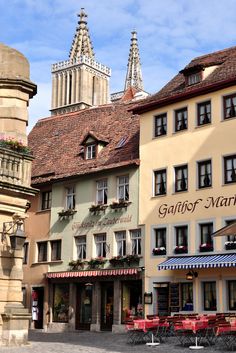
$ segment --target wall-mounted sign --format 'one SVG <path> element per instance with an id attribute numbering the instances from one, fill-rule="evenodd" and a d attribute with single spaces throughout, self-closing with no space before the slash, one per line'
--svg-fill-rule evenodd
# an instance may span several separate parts
<path id="1" fill-rule="evenodd" d="M 144 295 L 144 304 L 152 304 L 152 300 L 153 296 L 152 298 L 152 292 L 149 293 L 145 292 Z"/>
<path id="2" fill-rule="evenodd" d="M 163 218 L 167 216 L 167 215 L 184 214 L 190 212 L 188 213 L 193 213 L 198 209 L 196 208 L 202 207 L 206 209 L 212 208 L 229 207 L 236 206 L 236 195 L 229 197 L 220 196 L 216 197 L 211 196 L 206 198 L 205 200 L 201 198 L 199 198 L 192 202 L 190 202 L 187 200 L 182 201 L 178 201 L 177 203 L 170 205 L 169 205 L 165 203 L 160 205 L 158 209 L 158 214 L 159 218 Z"/>
<path id="3" fill-rule="evenodd" d="M 119 217 L 113 217 L 111 218 L 105 217 L 101 220 L 92 220 L 81 222 L 76 222 L 72 224 L 72 230 L 77 230 L 83 228 L 103 227 L 105 227 L 117 224 L 126 223 L 130 223 L 132 220 L 132 215 L 125 215 L 127 216 Z"/>

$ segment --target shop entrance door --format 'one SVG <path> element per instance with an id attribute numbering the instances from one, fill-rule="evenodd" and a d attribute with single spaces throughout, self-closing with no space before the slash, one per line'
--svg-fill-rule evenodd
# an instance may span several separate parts
<path id="1" fill-rule="evenodd" d="M 32 319 L 34 323 L 34 328 L 37 329 L 43 329 L 43 314 L 44 294 L 44 287 L 33 287 L 32 290 Z"/>
<path id="2" fill-rule="evenodd" d="M 77 295 L 76 316 L 76 329 L 81 330 L 90 330 L 90 326 L 92 318 L 92 298 L 93 284 L 91 283 L 87 283 L 85 284 L 79 284 L 77 287 Z"/>
<path id="3" fill-rule="evenodd" d="M 112 330 L 113 320 L 113 307 L 114 293 L 114 289 L 113 282 L 101 282 L 101 330 L 106 331 L 110 331 Z"/>

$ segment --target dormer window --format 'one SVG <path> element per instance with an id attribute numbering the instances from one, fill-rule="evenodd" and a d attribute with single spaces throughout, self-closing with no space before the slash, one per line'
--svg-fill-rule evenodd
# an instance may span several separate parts
<path id="1" fill-rule="evenodd" d="M 87 160 L 90 159 L 95 159 L 96 157 L 96 144 L 89 144 L 91 145 L 87 145 L 85 149 L 85 157 Z"/>
<path id="2" fill-rule="evenodd" d="M 197 83 L 201 82 L 202 78 L 202 72 L 197 72 L 190 74 L 186 77 L 186 78 L 188 86 L 189 85 L 197 84 Z"/>

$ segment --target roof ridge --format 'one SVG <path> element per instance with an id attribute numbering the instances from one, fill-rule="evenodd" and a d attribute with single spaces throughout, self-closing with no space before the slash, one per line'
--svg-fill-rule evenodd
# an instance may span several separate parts
<path id="1" fill-rule="evenodd" d="M 202 59 L 206 57 L 215 55 L 226 52 L 230 50 L 236 50 L 236 46 L 231 46 L 233 47 L 230 47 L 216 51 L 209 53 L 198 56 L 191 60 L 191 62 L 195 61 L 196 60 Z"/>

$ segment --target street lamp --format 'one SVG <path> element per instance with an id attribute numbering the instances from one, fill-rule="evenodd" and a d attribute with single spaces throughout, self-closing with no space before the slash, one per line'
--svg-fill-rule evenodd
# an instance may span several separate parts
<path id="1" fill-rule="evenodd" d="M 23 246 L 25 242 L 26 237 L 24 232 L 22 229 L 23 221 L 20 219 L 18 219 L 12 222 L 4 222 L 3 225 L 3 238 L 6 238 L 6 235 L 8 235 L 10 239 L 11 249 L 14 250 L 22 250 Z"/>

